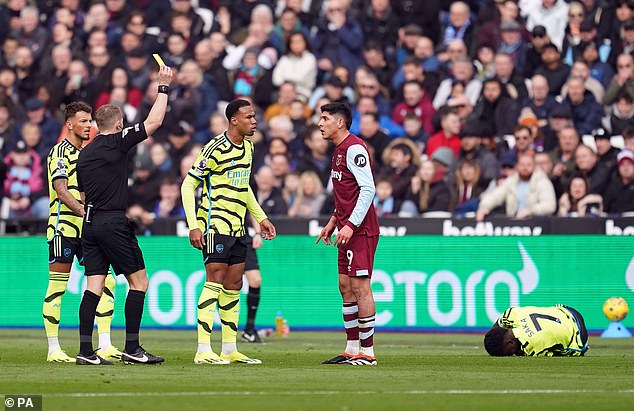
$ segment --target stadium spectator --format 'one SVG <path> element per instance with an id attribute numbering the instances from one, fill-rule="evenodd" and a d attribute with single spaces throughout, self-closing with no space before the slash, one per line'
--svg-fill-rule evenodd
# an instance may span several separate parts
<path id="1" fill-rule="evenodd" d="M 25 102 L 24 106 L 27 112 L 27 117 L 29 122 L 40 127 L 42 135 L 43 151 L 49 150 L 56 143 L 61 131 L 62 127 L 60 123 L 57 119 L 47 112 L 44 103 L 40 100 L 36 98 L 30 98 Z"/>
<path id="2" fill-rule="evenodd" d="M 576 77 L 571 77 L 567 82 L 568 89 L 568 93 L 562 104 L 569 106 L 572 112 L 572 117 L 575 127 L 581 135 L 589 134 L 601 125 L 602 111 L 601 107 L 596 101 L 592 94 L 586 90 L 583 79 Z"/>
<path id="3" fill-rule="evenodd" d="M 634 211 L 634 153 L 628 149 L 624 149 L 617 155 L 617 167 L 618 173 L 617 177 L 611 181 L 605 192 L 604 201 L 605 211 L 610 214 L 616 214 Z"/>
<path id="4" fill-rule="evenodd" d="M 441 82 L 435 95 L 433 102 L 433 106 L 437 110 L 442 106 L 448 103 L 448 101 L 451 96 L 452 85 L 456 82 L 461 81 L 465 83 L 465 93 L 471 105 L 475 105 L 480 95 L 482 84 L 478 79 L 474 78 L 473 66 L 470 60 L 466 57 L 462 57 L 453 64 L 451 71 L 452 77 L 446 79 Z"/>
<path id="5" fill-rule="evenodd" d="M 577 59 L 572 65 L 570 76 L 579 78 L 582 80 L 586 90 L 592 94 L 597 103 L 602 102 L 603 100 L 605 91 L 603 85 L 596 79 L 590 76 L 590 70 L 588 64 L 582 59 Z M 568 92 L 568 84 L 565 84 L 562 88 L 560 97 L 565 98 Z"/>
<path id="6" fill-rule="evenodd" d="M 351 132 L 358 135 L 361 131 L 361 119 L 365 113 L 373 113 L 377 116 L 380 129 L 390 137 L 395 138 L 403 135 L 404 131 L 403 127 L 393 121 L 389 115 L 381 114 L 378 113 L 378 108 L 374 98 L 367 96 L 363 96 L 358 99 L 357 104 L 353 111 L 353 120 L 350 129 Z"/>
<path id="7" fill-rule="evenodd" d="M 610 134 L 603 129 L 596 129 L 593 133 L 595 144 L 597 151 L 599 165 L 612 173 L 616 168 L 617 156 L 619 152 L 619 149 L 613 146 L 610 141 Z"/>
<path id="8" fill-rule="evenodd" d="M 580 142 L 580 138 L 576 129 L 570 126 L 562 129 L 559 134 L 559 143 L 557 147 L 549 153 L 554 165 L 552 175 L 559 180 L 559 187 L 555 186 L 557 191 L 565 187 L 565 183 L 570 177 L 574 171 L 575 165 L 575 151 Z"/>
<path id="9" fill-rule="evenodd" d="M 406 198 L 400 209 L 400 215 L 407 216 L 422 214 L 429 212 L 440 211 L 449 211 L 451 194 L 449 187 L 444 180 L 444 168 L 431 160 L 427 160 L 422 162 L 415 176 L 412 178 Z M 449 153 L 450 158 L 452 153 Z"/>
<path id="10" fill-rule="evenodd" d="M 447 147 L 451 149 L 455 157 L 457 157 L 461 146 L 460 140 L 458 136 L 461 128 L 460 119 L 455 111 L 449 108 L 444 109 L 439 111 L 441 130 L 429 138 L 426 149 L 426 155 L 431 156 L 439 147 Z"/>
<path id="11" fill-rule="evenodd" d="M 559 49 L 552 43 L 542 46 L 541 63 L 535 70 L 535 74 L 543 75 L 548 81 L 550 95 L 555 96 L 559 95 L 561 93 L 561 89 L 565 83 L 570 73 L 570 67 L 566 65 L 561 61 Z"/>
<path id="12" fill-rule="evenodd" d="M 393 196 L 391 181 L 388 177 L 378 177 L 376 184 L 376 193 L 373 203 L 379 218 L 396 214 L 395 204 L 395 200 Z"/>
<path id="13" fill-rule="evenodd" d="M 357 21 L 351 19 L 347 16 L 348 8 L 348 3 L 342 0 L 330 0 L 326 3 L 325 14 L 325 18 L 317 24 L 317 30 L 313 41 L 315 53 L 319 70 L 326 72 L 331 71 L 335 64 L 344 64 L 350 71 L 354 71 L 363 61 L 362 53 L 363 37 L 363 32 L 361 27 Z"/>
<path id="14" fill-rule="evenodd" d="M 307 150 L 297 166 L 297 171 L 300 173 L 311 171 L 317 174 L 322 186 L 326 187 L 330 178 L 330 166 L 329 147 L 326 140 L 322 136 L 320 131 L 316 126 L 311 126 L 306 130 L 305 135 L 304 142 L 308 150 Z"/>
<path id="15" fill-rule="evenodd" d="M 624 91 L 618 95 L 616 103 L 612 107 L 610 111 L 609 126 L 610 134 L 615 135 L 621 135 L 626 127 L 634 126 L 634 98 Z"/>
<path id="16" fill-rule="evenodd" d="M 509 97 L 506 90 L 500 80 L 494 78 L 483 81 L 482 95 L 473 110 L 473 116 L 483 123 L 489 125 L 494 136 L 501 136 L 511 134 L 516 123 L 519 113 L 519 104 L 513 99 Z"/>
<path id="17" fill-rule="evenodd" d="M 398 36 L 399 19 L 391 9 L 389 0 L 371 0 L 362 11 L 360 19 L 365 43 L 374 42 L 378 44 L 383 51 L 384 49 L 390 58 L 395 55 Z"/>
<path id="18" fill-rule="evenodd" d="M 159 199 L 153 208 L 153 212 L 156 218 L 179 217 L 185 217 L 185 213 L 182 205 L 179 182 L 174 177 L 168 177 L 163 179 L 159 188 Z"/>
<path id="19" fill-rule="evenodd" d="M 141 90 L 134 88 L 129 85 L 127 71 L 121 67 L 116 67 L 110 71 L 110 75 L 109 79 L 105 84 L 103 91 L 98 96 L 95 107 L 96 110 L 103 105 L 108 104 L 110 97 L 110 92 L 115 88 L 124 88 L 126 91 L 126 101 L 135 108 L 139 106 L 143 97 Z"/>
<path id="20" fill-rule="evenodd" d="M 505 214 L 509 217 L 522 219 L 533 216 L 545 216 L 552 215 L 556 210 L 557 202 L 553 186 L 545 173 L 541 169 L 536 168 L 534 157 L 530 156 L 523 156 L 518 161 L 515 173 L 507 178 L 497 187 L 492 191 L 482 196 L 479 205 L 476 216 L 477 221 L 482 221 L 492 210 L 501 205 L 505 204 Z"/>
<path id="21" fill-rule="evenodd" d="M 485 183 L 481 178 L 481 171 L 477 161 L 465 159 L 459 162 L 457 166 L 454 184 L 452 188 L 452 192 L 450 208 L 456 214 L 460 216 L 468 213 L 477 211 L 480 196 L 486 187 Z"/>
<path id="22" fill-rule="evenodd" d="M 494 154 L 487 150 L 482 144 L 482 138 L 486 132 L 486 125 L 475 120 L 471 120 L 466 123 L 463 129 L 460 133 L 460 141 L 461 145 L 456 161 L 451 165 L 454 166 L 464 160 L 469 160 L 476 161 L 479 167 L 482 181 L 486 184 L 498 176 L 499 168 L 498 162 Z M 451 183 L 454 181 L 455 167 L 451 167 L 448 179 Z"/>
<path id="23" fill-rule="evenodd" d="M 405 116 L 403 123 L 404 132 L 405 133 L 401 136 L 410 140 L 416 144 L 421 152 L 425 152 L 425 148 L 428 140 L 429 139 L 429 135 L 426 131 L 422 129 L 422 124 L 420 118 L 414 114 L 409 114 Z"/>
<path id="24" fill-rule="evenodd" d="M 460 1 L 452 2 L 449 8 L 449 18 L 447 23 L 443 30 L 441 45 L 447 47 L 453 41 L 458 39 L 464 41 L 467 49 L 473 51 L 471 46 L 475 47 L 474 34 L 474 30 L 475 26 L 471 19 L 471 11 L 469 6 L 467 3 Z"/>
<path id="25" fill-rule="evenodd" d="M 568 4 L 563 0 L 541 0 L 541 4 L 536 5 L 526 11 L 527 23 L 527 27 L 530 31 L 537 26 L 543 26 L 546 30 L 546 32 L 555 46 L 559 49 L 561 49 L 565 35 L 565 27 L 568 21 Z"/>
<path id="26" fill-rule="evenodd" d="M 393 77 L 394 69 L 391 63 L 386 60 L 383 49 L 380 44 L 370 41 L 365 44 L 363 48 L 364 63 L 377 78 L 380 84 L 386 85 L 390 83 Z M 386 0 L 379 0 L 384 1 Z"/>
<path id="27" fill-rule="evenodd" d="M 502 53 L 507 54 L 511 57 L 512 63 L 515 67 L 524 67 L 526 60 L 527 45 L 526 44 L 523 37 L 523 27 L 515 20 L 511 20 L 500 23 L 500 31 L 501 41 L 497 50 L 497 54 Z"/>
<path id="28" fill-rule="evenodd" d="M 386 165 L 381 173 L 390 178 L 393 190 L 393 194 L 396 204 L 396 209 L 399 209 L 406 196 L 411 179 L 416 173 L 417 167 L 420 162 L 420 153 L 414 143 L 402 138 L 399 138 L 394 140 L 387 146 L 382 154 L 384 164 Z"/>
<path id="29" fill-rule="evenodd" d="M 257 172 L 255 176 L 255 181 L 257 186 L 256 197 L 267 215 L 276 216 L 286 215 L 287 213 L 288 207 L 282 196 L 280 189 L 275 184 L 275 177 L 270 166 L 262 166 Z"/>
<path id="30" fill-rule="evenodd" d="M 27 148 L 36 152 L 40 159 L 44 159 L 49 155 L 50 148 L 45 145 L 42 141 L 42 134 L 40 126 L 36 124 L 30 122 L 26 122 L 21 126 L 20 140 L 26 144 Z M 42 161 L 42 168 L 44 168 L 44 164 Z"/>
<path id="31" fill-rule="evenodd" d="M 603 195 L 610 178 L 610 171 L 599 164 L 597 154 L 588 146 L 584 144 L 580 144 L 575 151 L 575 172 L 586 178 L 588 183 L 588 192 Z"/>
<path id="32" fill-rule="evenodd" d="M 315 57 L 311 51 L 309 45 L 306 35 L 302 31 L 291 32 L 288 41 L 287 51 L 280 58 L 272 72 L 272 81 L 275 86 L 280 87 L 286 82 L 290 82 L 295 85 L 298 94 L 308 100 L 316 84 L 317 68 L 317 63 Z"/>
<path id="33" fill-rule="evenodd" d="M 573 176 L 568 183 L 567 191 L 560 198 L 558 204 L 558 211 L 557 215 L 563 217 L 571 217 L 600 216 L 603 209 L 603 200 L 600 195 L 590 193 L 589 181 L 584 176 Z"/>
<path id="34" fill-rule="evenodd" d="M 602 61 L 599 55 L 599 50 L 597 44 L 591 41 L 584 45 L 581 57 L 587 64 L 590 69 L 590 76 L 600 82 L 604 89 L 608 87 L 614 75 L 614 70 L 612 65 Z"/>
<path id="35" fill-rule="evenodd" d="M 634 98 L 634 58 L 629 54 L 620 54 L 617 59 L 617 69 L 616 73 L 607 87 L 603 101 L 603 104 L 610 105 L 614 103 L 617 97 L 622 91 Z"/>
<path id="36" fill-rule="evenodd" d="M 392 120 L 396 123 L 402 126 L 404 122 L 404 118 L 409 114 L 415 114 L 420 120 L 424 130 L 428 133 L 433 133 L 432 119 L 435 113 L 431 100 L 418 81 L 412 80 L 404 83 L 402 87 L 404 100 L 395 106 L 392 115 Z"/>
<path id="37" fill-rule="evenodd" d="M 523 76 L 515 68 L 524 66 L 515 64 L 511 54 L 499 52 L 495 55 L 494 62 L 495 77 L 501 82 L 505 89 L 508 96 L 514 100 L 521 102 L 528 98 L 528 93 Z"/>
<path id="38" fill-rule="evenodd" d="M 525 77 L 529 78 L 533 76 L 541 60 L 541 56 L 543 47 L 551 42 L 550 38 L 549 38 L 545 27 L 541 25 L 538 25 L 532 28 L 530 44 L 527 45 L 526 60 L 526 64 L 523 68 L 522 72 Z"/>
<path id="39" fill-rule="evenodd" d="M 295 83 L 288 81 L 286 81 L 279 86 L 278 95 L 276 102 L 270 104 L 264 113 L 264 120 L 269 121 L 274 117 L 279 115 L 290 116 L 291 110 L 291 106 L 297 98 L 297 93 Z M 307 117 L 310 115 L 310 110 L 308 106 L 303 106 L 303 115 Z"/>
<path id="40" fill-rule="evenodd" d="M 4 159 L 6 166 L 6 172 L 4 180 L 4 194 L 9 200 L 9 217 L 16 218 L 26 218 L 30 217 L 42 219 L 48 217 L 48 199 L 45 192 L 42 166 L 41 159 L 37 153 L 26 145 L 23 141 L 19 141 L 14 148 Z"/>
<path id="41" fill-rule="evenodd" d="M 319 177 L 314 171 L 305 171 L 300 174 L 299 182 L 293 206 L 289 207 L 288 214 L 291 217 L 314 218 L 319 216 L 326 197 L 323 186 Z"/>
<path id="42" fill-rule="evenodd" d="M 430 39 L 423 37 L 417 42 L 423 45 L 416 49 L 422 48 L 424 52 L 418 52 L 425 56 L 422 61 L 417 54 L 409 57 L 403 62 L 402 66 L 397 67 L 391 82 L 393 99 L 397 101 L 402 93 L 402 84 L 406 81 L 415 80 L 420 82 L 432 100 L 440 83 L 439 64 L 438 59 L 433 53 L 433 44 Z"/>

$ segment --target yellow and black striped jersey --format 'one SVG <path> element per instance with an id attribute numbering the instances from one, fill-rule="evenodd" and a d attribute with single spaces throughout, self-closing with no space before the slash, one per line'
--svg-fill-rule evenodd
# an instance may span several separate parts
<path id="1" fill-rule="evenodd" d="M 581 339 L 578 326 L 571 312 L 561 305 L 550 307 L 536 307 L 532 306 L 508 308 L 496 322 L 500 327 L 512 329 L 514 336 L 519 340 L 523 352 L 528 356 L 578 356 L 584 354 L 584 345 Z"/>
<path id="2" fill-rule="evenodd" d="M 243 144 L 239 146 L 232 143 L 224 133 L 211 139 L 202 149 L 188 174 L 192 177 L 203 183 L 203 189 L 201 202 L 197 212 L 197 220 L 198 226 L 205 234 L 209 232 L 226 235 L 235 236 L 245 235 L 245 219 L 247 207 L 259 221 L 266 218 L 255 198 L 249 184 L 250 180 L 253 152 L 253 143 L 247 139 L 243 139 Z"/>
<path id="3" fill-rule="evenodd" d="M 72 238 L 80 238 L 83 218 L 72 211 L 60 200 L 53 186 L 54 179 L 63 178 L 67 179 L 67 187 L 72 196 L 81 203 L 81 198 L 78 186 L 77 171 L 76 167 L 80 151 L 66 139 L 52 147 L 47 159 L 48 181 L 50 204 L 50 210 L 47 228 L 47 240 L 51 240 L 56 235 Z"/>

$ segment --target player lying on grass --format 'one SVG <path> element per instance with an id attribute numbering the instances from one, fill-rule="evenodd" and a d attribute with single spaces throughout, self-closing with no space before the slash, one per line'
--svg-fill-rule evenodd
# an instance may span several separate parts
<path id="1" fill-rule="evenodd" d="M 486 351 L 492 356 L 582 356 L 588 349 L 588 335 L 583 318 L 579 312 L 569 306 L 557 305 L 552 307 L 514 307 L 508 308 L 485 335 L 484 344 Z"/>

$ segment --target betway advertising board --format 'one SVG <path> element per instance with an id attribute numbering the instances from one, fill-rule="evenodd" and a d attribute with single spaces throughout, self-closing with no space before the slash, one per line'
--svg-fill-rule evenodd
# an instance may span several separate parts
<path id="1" fill-rule="evenodd" d="M 510 305 L 551 305 L 559 303 L 572 306 L 583 314 L 589 329 L 602 330 L 609 324 L 602 314 L 602 303 L 611 296 L 622 296 L 634 307 L 634 241 L 629 237 L 597 236 L 485 237 L 448 237 L 412 235 L 401 237 L 380 237 L 372 283 L 377 309 L 377 324 L 386 329 L 451 331 L 487 328 Z M 314 243 L 314 237 L 283 235 L 264 245 L 258 252 L 263 279 L 260 308 L 256 321 L 259 326 L 272 326 L 277 312 L 281 312 L 292 328 L 313 328 L 338 329 L 342 327 L 340 298 L 337 286 L 337 249 Z M 185 237 L 139 237 L 150 279 L 143 322 L 144 326 L 192 328 L 196 325 L 196 304 L 204 279 L 204 268 L 200 253 L 192 248 Z M 0 245 L 0 326 L 42 326 L 41 306 L 47 284 L 47 244 L 41 237 L 1 237 Z M 85 284 L 82 268 L 75 262 L 62 307 L 62 326 L 77 326 L 78 306 Z M 123 309 L 127 290 L 125 279 L 118 278 L 113 326 L 124 326 Z M 243 295 L 241 315 L 243 324 L 246 313 L 245 299 Z M 623 321 L 626 326 L 634 327 L 633 315 Z"/>

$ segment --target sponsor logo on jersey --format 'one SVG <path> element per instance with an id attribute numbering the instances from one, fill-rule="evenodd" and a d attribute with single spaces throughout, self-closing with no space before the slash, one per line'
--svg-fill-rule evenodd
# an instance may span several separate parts
<path id="1" fill-rule="evenodd" d="M 361 168 L 365 167 L 368 162 L 367 159 L 364 154 L 359 154 L 355 156 L 354 161 L 355 165 Z"/>
<path id="2" fill-rule="evenodd" d="M 331 170 L 331 177 L 333 180 L 337 180 L 340 182 L 342 178 L 342 171 Z"/>

